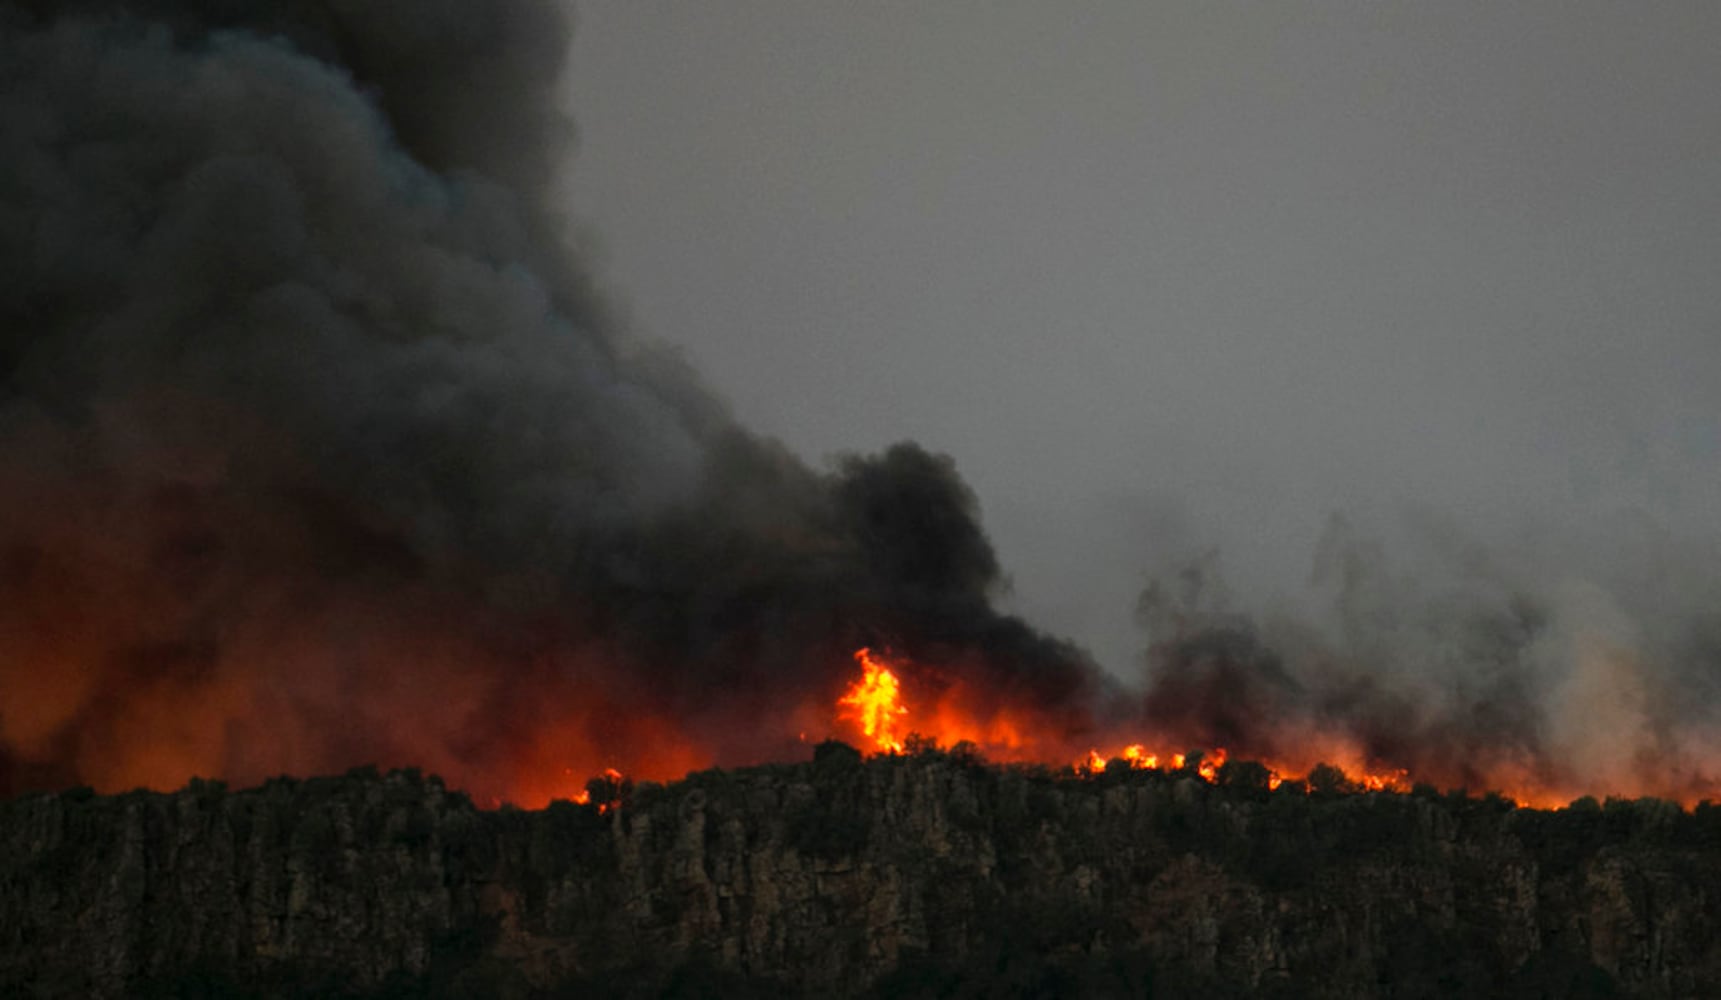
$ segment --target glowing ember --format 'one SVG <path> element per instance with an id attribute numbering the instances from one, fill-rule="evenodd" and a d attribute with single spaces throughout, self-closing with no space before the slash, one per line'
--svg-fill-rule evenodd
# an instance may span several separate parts
<path id="1" fill-rule="evenodd" d="M 900 753 L 904 745 L 895 733 L 899 718 L 908 714 L 908 709 L 900 703 L 900 683 L 896 674 L 867 648 L 862 647 L 853 656 L 863 669 L 863 675 L 837 703 L 846 710 L 842 717 L 858 723 L 866 738 L 872 741 L 874 749 L 880 752 Z"/>

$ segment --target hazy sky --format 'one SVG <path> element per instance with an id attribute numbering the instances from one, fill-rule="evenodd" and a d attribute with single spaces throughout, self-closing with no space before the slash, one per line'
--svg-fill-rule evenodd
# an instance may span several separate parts
<path id="1" fill-rule="evenodd" d="M 1164 561 L 1217 544 L 1234 587 L 1259 595 L 1297 589 L 1327 515 L 1339 510 L 1385 533 L 1412 511 L 1494 544 L 1529 526 L 1576 528 L 1628 518 L 1674 537 L 1715 537 L 1721 482 L 1721 4 L 1169 3 L 627 2 L 583 3 L 568 94 L 582 134 L 566 191 L 603 275 L 641 334 L 679 344 L 746 422 L 812 458 L 911 438 L 957 458 L 1016 586 L 1010 605 L 1124 671 L 1142 638 L 1130 615 L 1137 589 Z"/>

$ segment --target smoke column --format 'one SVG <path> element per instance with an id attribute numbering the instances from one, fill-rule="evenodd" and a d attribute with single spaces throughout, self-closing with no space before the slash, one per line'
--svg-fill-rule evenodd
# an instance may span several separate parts
<path id="1" fill-rule="evenodd" d="M 86 782 L 106 792 L 208 776 L 240 782 L 368 764 L 423 766 L 480 795 L 537 805 L 609 765 L 646 777 L 805 754 L 798 741 L 824 738 L 861 646 L 889 647 L 960 732 L 1006 732 L 1057 753 L 1145 740 L 1169 748 L 1217 747 L 1301 769 L 1325 759 L 1549 802 L 1584 794 L 1709 796 L 1721 771 L 1721 623 L 1715 550 L 1635 528 L 1491 549 L 1426 518 L 1410 564 L 1337 518 L 1316 552 L 1307 607 L 1240 607 L 1207 557 L 1149 587 L 1139 608 L 1150 637 L 1143 690 L 1127 691 L 1075 649 L 993 609 L 1004 578 L 953 462 L 909 443 L 816 469 L 739 425 L 675 355 L 629 336 L 596 294 L 549 196 L 575 139 L 554 98 L 572 27 L 565 7 L 528 0 L 489 3 L 11 0 L 0 17 L 0 794 Z"/>
<path id="2" fill-rule="evenodd" d="M 611 761 L 655 776 L 785 752 L 799 706 L 835 699 L 859 644 L 884 641 L 956 675 L 981 673 L 1000 698 L 1034 699 L 1057 725 L 1078 726 L 1109 687 L 1077 652 L 991 610 L 1000 571 L 952 462 L 909 443 L 818 471 L 737 425 L 674 356 L 628 337 L 605 312 L 545 196 L 574 136 L 552 97 L 572 28 L 564 7 L 540 2 L 110 3 L 93 1 L 0 7 L 0 593 L 0 792 L 89 781 L 102 790 L 177 785 L 195 773 L 240 781 L 373 763 L 422 765 L 476 791 L 536 802 Z M 757 724 L 769 712 L 787 719 L 782 734 Z"/>

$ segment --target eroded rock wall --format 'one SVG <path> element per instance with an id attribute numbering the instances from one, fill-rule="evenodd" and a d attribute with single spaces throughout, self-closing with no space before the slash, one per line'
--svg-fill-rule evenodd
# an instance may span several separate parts
<path id="1" fill-rule="evenodd" d="M 1208 785 L 1196 778 L 1136 772 L 1082 779 L 991 767 L 945 753 L 864 761 L 834 745 L 810 763 L 697 774 L 673 786 L 640 786 L 609 813 L 562 802 L 542 812 L 476 810 L 465 797 L 410 772 L 277 782 L 239 793 L 201 782 L 174 794 L 41 795 L 0 803 L 0 993 L 42 996 L 231 993 L 266 995 L 465 995 L 742 993 L 944 995 L 968 991 L 1105 995 L 1460 996 L 1464 995 L 1700 997 L 1721 978 L 1721 810 L 1616 802 L 1543 814 L 1498 800 L 1424 794 L 1321 795 Z"/>

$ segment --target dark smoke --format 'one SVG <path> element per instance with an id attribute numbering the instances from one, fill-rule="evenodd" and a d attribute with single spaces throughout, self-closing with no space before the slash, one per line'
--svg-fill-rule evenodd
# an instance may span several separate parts
<path id="1" fill-rule="evenodd" d="M 13 2 L 0 18 L 0 791 L 84 781 L 111 788 L 210 774 L 238 780 L 366 763 L 422 764 L 479 789 L 517 790 L 522 772 L 665 752 L 685 764 L 755 757 L 778 749 L 760 715 L 840 690 L 854 645 L 882 641 L 1078 720 L 1107 687 L 1080 654 L 991 609 L 1001 576 L 971 495 L 948 461 L 909 443 L 820 472 L 739 426 L 673 355 L 627 336 L 596 296 L 546 195 L 574 135 L 553 96 L 572 28 L 566 9 L 544 1 Z"/>

